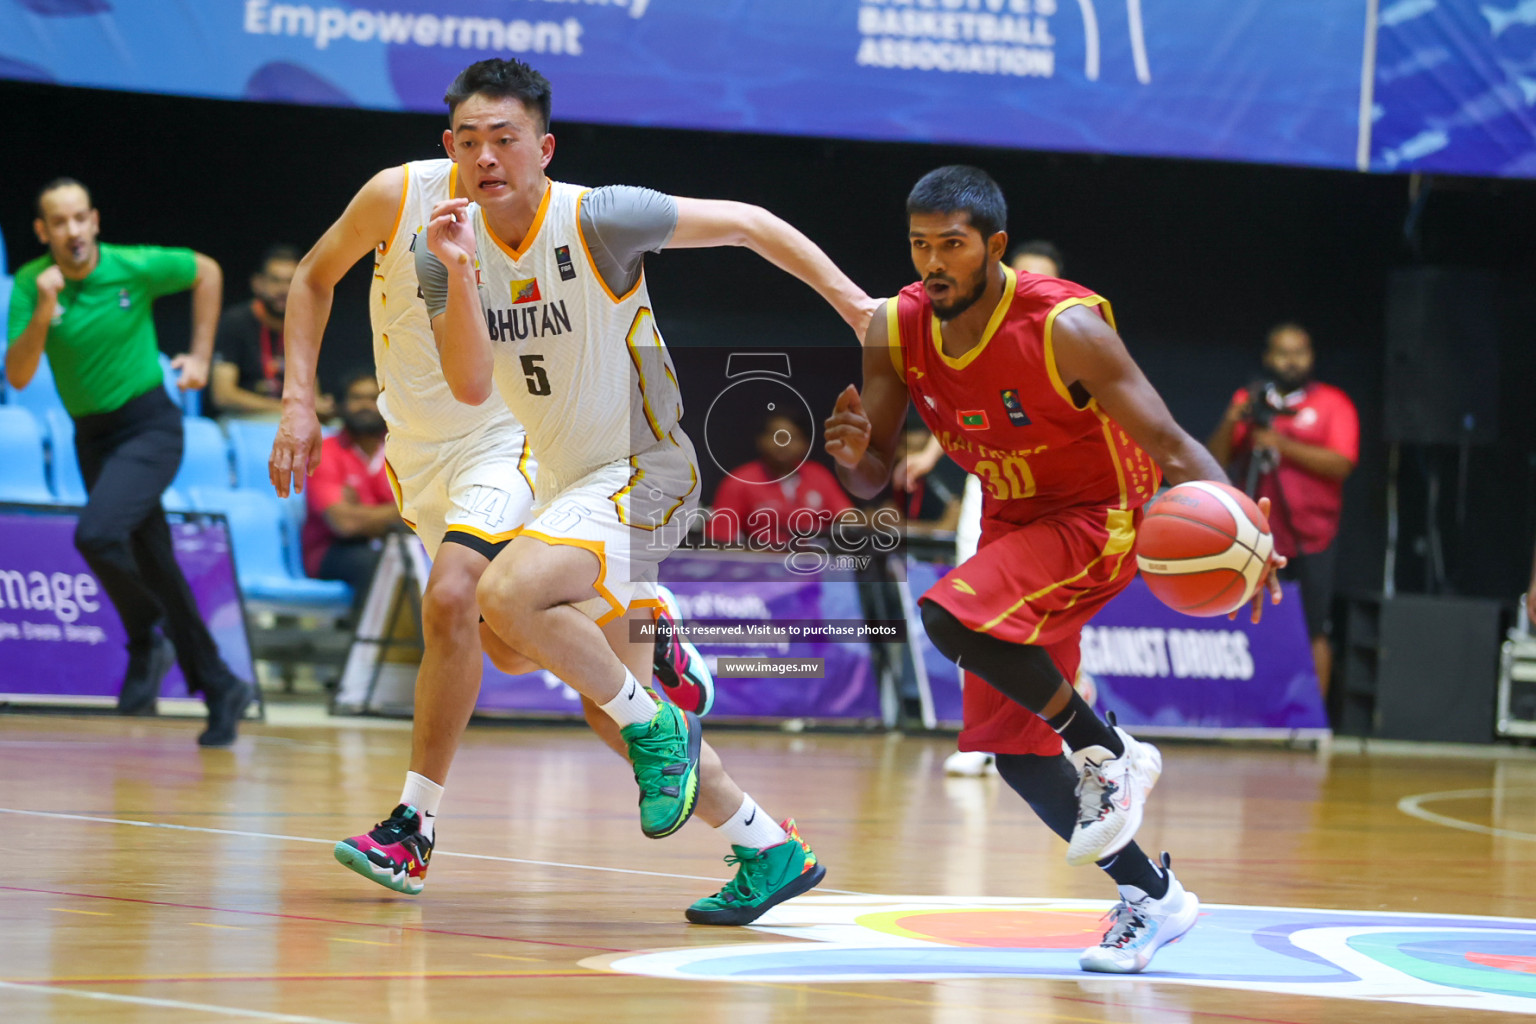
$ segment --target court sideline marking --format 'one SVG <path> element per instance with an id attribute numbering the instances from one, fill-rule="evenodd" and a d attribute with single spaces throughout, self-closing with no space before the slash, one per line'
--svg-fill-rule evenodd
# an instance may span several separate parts
<path id="1" fill-rule="evenodd" d="M 335 840 L 239 830 L 234 830 L 88 815 L 0 807 L 0 813 L 57 819 L 174 830 L 272 840 L 310 843 L 334 846 Z M 528 859 L 453 851 L 434 852 L 434 857 L 452 857 L 537 866 L 719 883 L 718 876 L 701 876 L 636 869 Z M 817 887 L 817 892 L 861 896 L 870 894 L 856 891 Z"/>
<path id="2" fill-rule="evenodd" d="M 1422 803 L 1453 799 L 1491 798 L 1497 794 L 1494 788 L 1473 789 L 1416 794 L 1401 798 L 1397 804 L 1398 811 L 1428 822 L 1462 830 L 1503 838 L 1536 841 L 1536 834 L 1488 826 L 1466 821 L 1426 810 L 1422 807 Z"/>
<path id="3" fill-rule="evenodd" d="M 101 1001 L 132 1004 L 167 1009 L 214 1014 L 287 1024 L 347 1024 L 333 1019 L 294 1015 L 156 998 L 62 988 L 47 984 L 0 981 L 0 989 L 17 990 L 50 995 L 64 995 Z"/>

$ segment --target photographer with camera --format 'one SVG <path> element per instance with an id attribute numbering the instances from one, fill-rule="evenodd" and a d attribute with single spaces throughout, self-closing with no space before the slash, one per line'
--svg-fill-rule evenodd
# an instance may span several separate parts
<path id="1" fill-rule="evenodd" d="M 1332 652 L 1328 637 L 1334 568 L 1334 542 L 1340 522 L 1343 483 L 1358 462 L 1359 423 L 1355 405 L 1341 389 L 1311 379 L 1315 355 L 1309 333 L 1297 324 L 1285 322 L 1269 331 L 1263 361 L 1266 375 L 1235 394 L 1225 416 L 1206 444 L 1216 459 L 1230 468 L 1233 481 L 1242 483 L 1251 497 L 1269 497 L 1272 505 L 1270 519 L 1276 550 L 1290 560 L 1279 576 L 1298 581 L 1320 686 L 1326 696 L 1331 674 Z"/>

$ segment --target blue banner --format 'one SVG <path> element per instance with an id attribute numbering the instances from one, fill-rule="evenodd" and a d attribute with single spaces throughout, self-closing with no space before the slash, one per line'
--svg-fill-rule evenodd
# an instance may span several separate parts
<path id="1" fill-rule="evenodd" d="M 1381 7 L 1377 39 L 1374 101 L 1371 107 L 1371 170 L 1536 177 L 1536 0 L 1392 0 Z"/>
<path id="2" fill-rule="evenodd" d="M 375 3 L 223 0 L 201 4 L 127 4 L 117 0 L 0 0 L 0 77 L 92 87 L 324 105 L 443 111 L 441 96 L 454 74 L 474 60 L 493 55 L 526 59 L 553 80 L 557 120 L 1048 149 L 1353 166 L 1357 142 L 1367 0 L 738 0 L 379 0 Z"/>

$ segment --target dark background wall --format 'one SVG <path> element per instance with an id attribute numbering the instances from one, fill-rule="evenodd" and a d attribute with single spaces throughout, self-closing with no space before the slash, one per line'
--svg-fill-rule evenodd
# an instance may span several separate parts
<path id="1" fill-rule="evenodd" d="M 1386 454 L 1381 425 L 1386 280 L 1394 268 L 1430 263 L 1486 268 L 1501 275 L 1500 387 L 1486 399 L 1499 413 L 1500 441 L 1470 453 L 1463 515 L 1456 517 L 1458 462 L 1455 448 L 1406 448 L 1402 460 L 1404 532 L 1398 584 L 1409 591 L 1425 586 L 1423 489 L 1426 470 L 1441 469 L 1448 575 L 1459 592 L 1509 598 L 1525 587 L 1536 513 L 1536 183 L 1441 179 L 1420 183 L 1415 205 L 1407 178 L 1241 165 L 601 127 L 561 124 L 556 96 L 554 177 L 590 184 L 637 183 L 678 194 L 759 202 L 803 229 L 871 294 L 891 294 L 910 280 L 902 211 L 905 192 L 922 173 L 942 163 L 969 162 L 988 168 L 1009 194 L 1011 236 L 1052 238 L 1067 252 L 1066 274 L 1111 298 L 1126 341 L 1181 423 L 1201 438 L 1214 426 L 1232 389 L 1253 378 L 1265 329 L 1279 320 L 1296 319 L 1311 328 L 1319 351 L 1318 375 L 1351 393 L 1363 416 L 1362 463 L 1348 484 L 1339 576 L 1344 589 L 1380 589 L 1385 532 Z M 30 230 L 32 196 L 42 181 L 67 173 L 92 187 L 108 241 L 192 246 L 225 266 L 227 300 L 239 300 L 261 249 L 281 240 L 307 248 L 371 174 L 392 163 L 439 155 L 443 119 L 432 116 L 232 103 L 0 83 L 0 137 L 5 140 L 0 216 L 12 269 L 41 251 Z M 746 252 L 678 251 L 651 260 L 647 270 L 662 329 L 672 345 L 851 345 L 852 336 L 812 292 Z M 361 265 L 340 289 L 320 368 L 327 382 L 370 358 L 366 309 L 367 271 Z M 185 297 L 161 303 L 162 346 L 171 351 L 186 345 Z"/>

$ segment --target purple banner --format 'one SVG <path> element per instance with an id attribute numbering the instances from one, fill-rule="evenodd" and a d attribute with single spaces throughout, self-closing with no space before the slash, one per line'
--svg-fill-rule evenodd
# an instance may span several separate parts
<path id="1" fill-rule="evenodd" d="M 1100 712 L 1113 711 L 1122 726 L 1181 732 L 1325 730 L 1329 727 L 1319 690 L 1304 622 L 1298 585 L 1286 582 L 1282 604 L 1265 607 L 1262 622 L 1254 625 L 1244 612 L 1237 620 L 1193 618 L 1174 611 L 1155 599 L 1139 576 L 1083 629 L 1082 667 L 1097 683 L 1095 706 Z M 955 668 L 929 644 L 918 622 L 910 630 L 929 675 L 936 719 L 949 725 L 961 721 L 961 700 Z M 915 600 L 950 567 L 910 560 L 907 571 Z"/>
<path id="2" fill-rule="evenodd" d="M 856 583 L 797 575 L 782 568 L 782 559 L 710 552 L 673 555 L 662 566 L 665 581 L 680 603 L 684 619 L 725 619 L 769 623 L 791 620 L 863 619 Z M 717 696 L 711 717 L 738 719 L 878 719 L 881 713 L 878 680 L 866 642 L 835 643 L 813 642 L 706 644 L 699 647 L 712 668 L 718 657 L 753 656 L 824 659 L 825 673 L 821 679 L 733 678 L 716 680 Z M 546 672 L 508 677 L 488 664 L 476 710 L 501 714 L 522 712 L 581 714 L 578 695 Z"/>
<path id="3" fill-rule="evenodd" d="M 127 667 L 126 636 L 118 616 L 99 583 L 73 545 L 76 516 L 74 510 L 35 511 L 0 506 L 0 693 L 54 699 L 73 697 L 116 697 Z M 251 652 L 226 528 L 221 518 L 170 514 L 175 554 L 224 660 L 241 679 L 254 681 Z M 181 669 L 174 665 L 162 684 L 163 697 L 188 697 Z"/>

